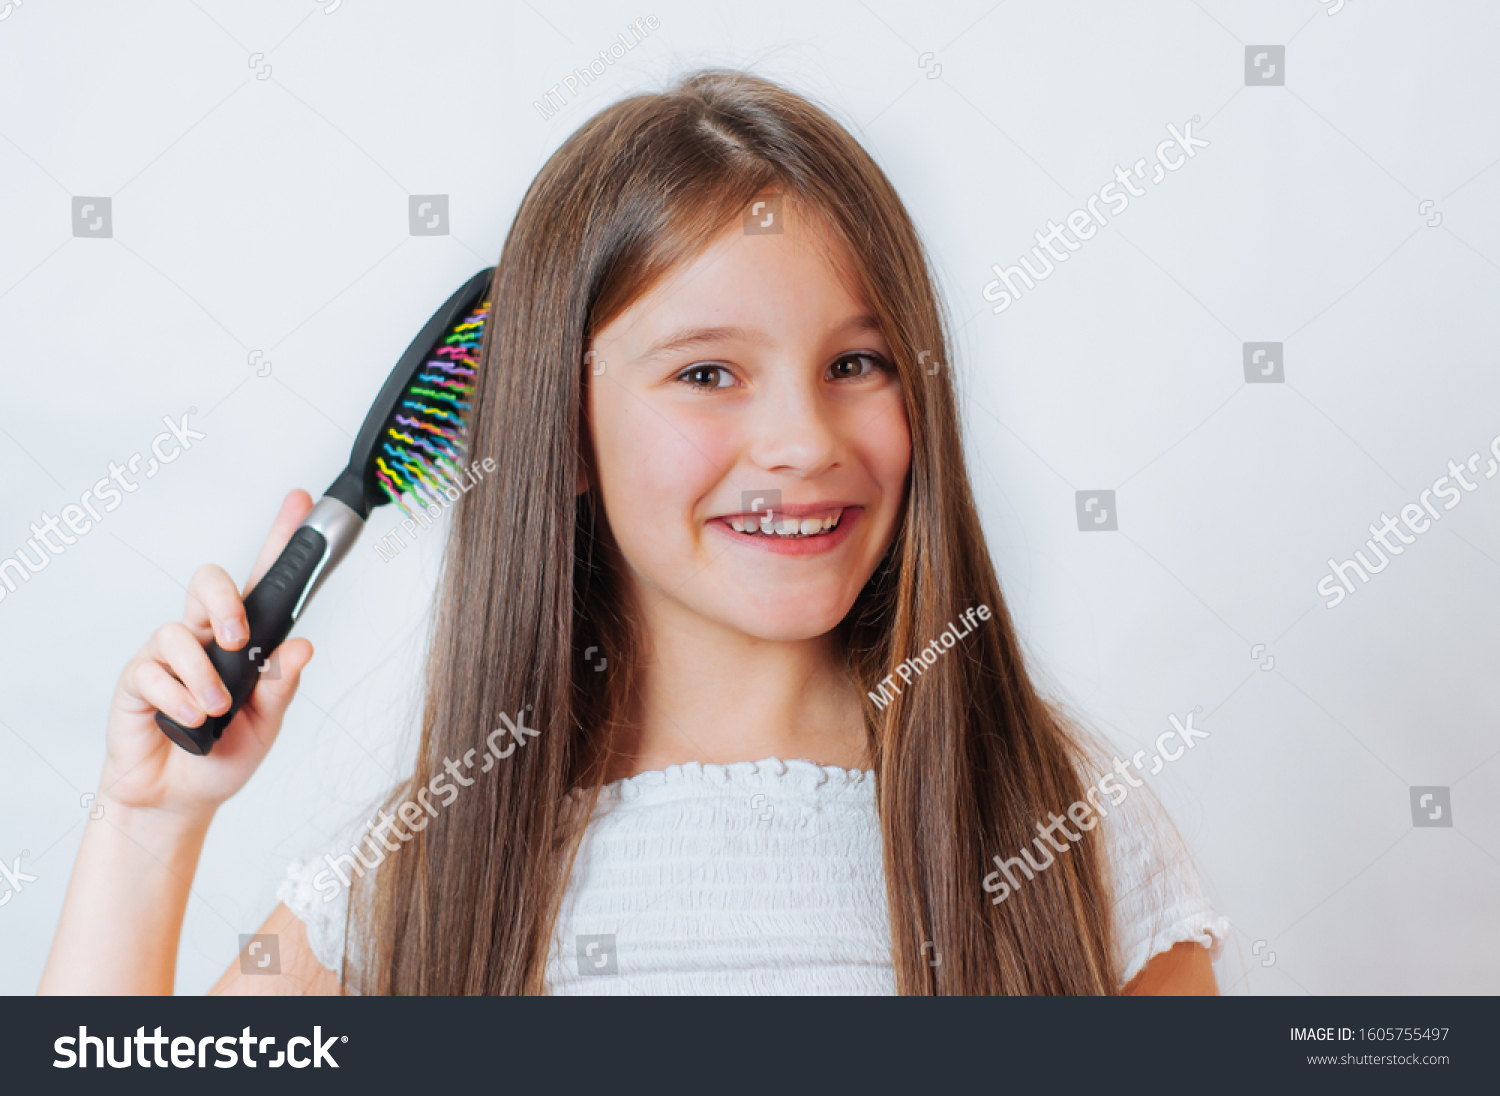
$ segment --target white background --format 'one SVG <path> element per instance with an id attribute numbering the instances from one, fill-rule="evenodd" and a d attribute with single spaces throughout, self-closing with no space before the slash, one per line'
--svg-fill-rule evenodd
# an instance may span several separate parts
<path id="1" fill-rule="evenodd" d="M 1154 778 L 1235 933 L 1217 972 L 1226 993 L 1474 993 L 1500 990 L 1499 480 L 1486 481 L 1373 580 L 1331 611 L 1314 590 L 1330 556 L 1347 559 L 1379 521 L 1500 433 L 1494 315 L 1500 280 L 1500 9 L 1488 3 L 1351 1 L 1333 16 L 1316 0 L 943 3 L 570 4 L 280 0 L 116 3 L 28 1 L 0 19 L 0 555 L 21 547 L 44 509 L 54 514 L 191 407 L 206 436 L 0 604 L 0 856 L 39 877 L 0 909 L 0 992 L 32 993 L 41 973 L 102 757 L 102 724 L 117 672 L 156 625 L 178 614 L 193 569 L 216 560 L 242 579 L 286 490 L 320 492 L 342 467 L 366 408 L 399 352 L 443 297 L 497 254 L 525 186 L 564 136 L 602 106 L 704 64 L 750 68 L 816 98 L 855 132 L 894 181 L 931 249 L 953 321 L 973 473 L 1006 595 L 1049 688 L 1132 753 L 1197 705 L 1210 738 Z M 277 877 L 400 772 L 408 756 L 439 537 L 382 564 L 367 534 L 299 623 L 318 651 L 268 763 L 218 817 L 193 889 L 177 973 L 181 993 L 205 991 L 272 907 Z M 991 313 L 981 288 L 1035 239 L 1193 115 L 1209 147 L 1148 192 L 1002 316 Z M 531 104 L 651 13 L 661 26 L 547 121 Z M 1240 355 L 1244 341 L 1284 341 L 1286 383 L 1246 385 Z M 1116 489 L 1120 530 L 1083 535 L 1075 522 L 1075 490 Z M 409 236 L 407 195 L 450 194 L 451 235 Z M 1450 786 L 1453 828 L 1413 828 L 1410 786 Z M 112 197 L 113 238 L 72 236 L 72 195 Z M 1286 86 L 1245 86 L 1245 49 L 1286 45 Z M 387 508 L 370 523 L 378 536 L 397 522 Z"/>

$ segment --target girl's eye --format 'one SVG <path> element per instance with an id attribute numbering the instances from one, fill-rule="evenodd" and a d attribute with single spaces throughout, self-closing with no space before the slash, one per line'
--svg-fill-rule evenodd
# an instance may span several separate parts
<path id="1" fill-rule="evenodd" d="M 829 378 L 838 381 L 854 381 L 870 376 L 878 372 L 888 372 L 891 367 L 879 355 L 871 353 L 848 354 L 837 360 L 829 368 Z M 725 366 L 710 364 L 701 364 L 692 366 L 678 374 L 676 379 L 696 390 L 707 390 L 734 387 L 736 383 L 733 373 Z"/>
<path id="2" fill-rule="evenodd" d="M 830 367 L 830 376 L 835 380 L 854 380 L 889 368 L 882 358 L 875 354 L 859 353 L 844 356 L 833 363 Z"/>
<path id="3" fill-rule="evenodd" d="M 714 365 L 695 365 L 680 373 L 677 378 L 692 388 L 705 390 L 733 386 L 733 375 L 725 367 Z"/>

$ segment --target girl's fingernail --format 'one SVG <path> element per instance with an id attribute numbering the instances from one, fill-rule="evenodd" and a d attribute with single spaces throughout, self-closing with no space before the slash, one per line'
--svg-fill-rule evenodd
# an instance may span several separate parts
<path id="1" fill-rule="evenodd" d="M 201 714 L 197 708 L 190 704 L 184 704 L 179 709 L 177 717 L 179 723 L 190 726 L 195 723 Z"/>
<path id="2" fill-rule="evenodd" d="M 220 688 L 215 686 L 209 688 L 205 694 L 205 699 L 207 700 L 209 708 L 223 707 L 229 705 L 229 696 Z"/>
<path id="3" fill-rule="evenodd" d="M 221 629 L 227 642 L 232 644 L 240 642 L 244 637 L 244 631 L 240 623 L 236 620 L 232 620 L 225 623 Z"/>

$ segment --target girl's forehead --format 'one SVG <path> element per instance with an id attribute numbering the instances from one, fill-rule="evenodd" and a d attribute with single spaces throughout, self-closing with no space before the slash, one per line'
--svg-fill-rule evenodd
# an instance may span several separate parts
<path id="1" fill-rule="evenodd" d="M 749 234 L 738 222 L 727 228 L 697 255 L 667 274 L 599 333 L 607 339 L 629 333 L 629 341 L 643 346 L 659 337 L 663 329 L 689 324 L 731 326 L 831 326 L 843 323 L 850 314 L 869 311 L 850 273 L 853 264 L 843 244 L 814 218 L 789 217 L 781 234 Z"/>

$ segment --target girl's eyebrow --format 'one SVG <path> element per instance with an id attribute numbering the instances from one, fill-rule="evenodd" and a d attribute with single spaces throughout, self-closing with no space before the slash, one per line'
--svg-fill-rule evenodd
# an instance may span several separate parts
<path id="1" fill-rule="evenodd" d="M 642 362 L 677 351 L 693 347 L 735 341 L 751 343 L 763 343 L 767 340 L 762 333 L 737 326 L 719 326 L 680 329 L 651 344 L 636 360 Z M 837 335 L 849 332 L 882 331 L 878 321 L 870 314 L 860 314 L 849 318 L 832 330 L 830 334 Z"/>
<path id="2" fill-rule="evenodd" d="M 741 341 L 753 343 L 765 341 L 764 336 L 736 326 L 720 326 L 681 329 L 653 343 L 637 360 L 644 361 L 690 347 L 734 341 Z"/>

